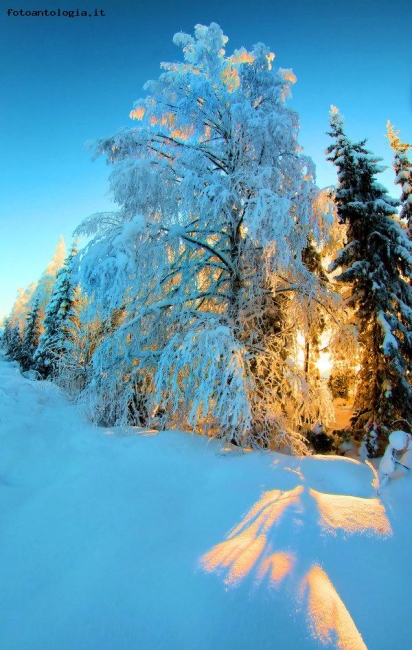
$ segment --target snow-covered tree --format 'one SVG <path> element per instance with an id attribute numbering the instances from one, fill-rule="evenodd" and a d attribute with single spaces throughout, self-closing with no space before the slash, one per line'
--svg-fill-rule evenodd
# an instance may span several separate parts
<path id="1" fill-rule="evenodd" d="M 38 347 L 34 355 L 35 368 L 45 377 L 55 374 L 60 360 L 65 351 L 71 325 L 70 321 L 76 319 L 76 288 L 73 273 L 73 259 L 77 252 L 76 247 L 73 247 L 69 255 L 57 273 L 50 301 L 46 308 L 43 326 L 44 331 L 40 338 Z"/>
<path id="2" fill-rule="evenodd" d="M 40 333 L 39 326 L 40 328 L 39 305 L 37 300 L 36 300 L 27 318 L 27 326 L 25 330 L 22 343 L 20 359 L 19 359 L 21 366 L 24 371 L 34 368 L 34 354 L 38 346 Z"/>
<path id="3" fill-rule="evenodd" d="M 76 287 L 74 295 L 74 308 L 64 323 L 65 337 L 63 342 L 64 346 L 64 353 L 60 355 L 56 364 L 56 371 L 53 375 L 53 381 L 63 388 L 67 394 L 71 395 L 73 399 L 77 399 L 80 393 L 91 379 L 91 361 L 93 354 L 103 337 L 104 332 L 95 307 L 91 308 L 86 295 L 82 292 L 80 287 Z"/>
<path id="4" fill-rule="evenodd" d="M 32 299 L 37 286 L 37 282 L 32 282 L 26 289 L 20 288 L 18 289 L 16 298 L 9 316 L 10 326 L 12 328 L 18 327 L 21 335 L 23 334 L 27 324 L 27 317 L 31 309 Z"/>
<path id="5" fill-rule="evenodd" d="M 375 455 L 381 451 L 394 421 L 401 418 L 410 420 L 412 413 L 411 368 L 412 358 L 412 293 L 409 281 L 411 277 L 412 244 L 394 215 L 399 202 L 389 197 L 386 189 L 376 181 L 375 175 L 382 170 L 378 159 L 365 148 L 365 141 L 353 144 L 343 132 L 343 120 L 336 109 L 332 109 L 330 134 L 335 141 L 328 149 L 329 158 L 338 168 L 338 186 L 336 192 L 337 211 L 341 222 L 348 225 L 346 245 L 338 254 L 330 269 L 342 269 L 336 280 L 349 284 L 351 291 L 349 304 L 355 311 L 361 354 L 361 367 L 355 400 L 354 428 L 364 432 L 368 454 Z"/>
<path id="6" fill-rule="evenodd" d="M 394 152 L 394 163 L 393 165 L 396 176 L 395 183 L 399 185 L 401 190 L 401 198 L 400 196 L 401 205 L 400 218 L 408 225 L 409 235 L 412 239 L 412 163 L 409 158 L 407 152 L 412 149 L 412 145 L 404 143 L 400 140 L 399 134 L 399 130 L 395 130 L 392 124 L 388 120 L 387 127 L 387 135 L 391 147 Z"/>
<path id="7" fill-rule="evenodd" d="M 39 313 L 39 323 L 40 333 L 43 333 L 45 313 L 46 308 L 49 303 L 51 298 L 56 277 L 58 271 L 62 266 L 66 257 L 66 247 L 63 236 L 60 238 L 53 255 L 45 270 L 39 280 L 33 292 L 29 304 L 31 309 L 37 301 Z"/>
<path id="8" fill-rule="evenodd" d="M 353 391 L 355 381 L 356 369 L 359 363 L 359 349 L 356 329 L 353 323 L 353 309 L 348 307 L 348 300 L 350 300 L 350 288 L 348 284 L 336 282 L 336 272 L 327 275 L 333 286 L 333 290 L 339 294 L 340 300 L 334 313 L 334 318 L 329 320 L 325 326 L 325 334 L 322 341 L 322 350 L 328 353 L 331 366 L 328 382 L 333 398 L 342 397 L 348 398 Z M 335 187 L 327 187 L 320 191 L 316 201 L 317 207 L 321 214 L 325 215 L 327 222 L 324 227 L 325 234 L 320 252 L 323 269 L 327 271 L 332 261 L 336 256 L 339 250 L 344 247 L 347 240 L 348 225 L 340 222 L 336 205 Z"/>
<path id="9" fill-rule="evenodd" d="M 37 311 L 36 320 L 36 330 L 40 334 L 43 330 L 43 326 L 44 312 L 51 295 L 53 284 L 56 278 L 56 273 L 63 263 L 65 251 L 65 244 L 63 238 L 61 237 L 57 246 L 54 254 L 45 271 L 42 275 L 38 283 L 34 282 L 25 289 L 20 288 L 17 293 L 17 296 L 9 316 L 8 317 L 10 332 L 13 332 L 13 350 L 8 352 L 8 356 L 16 360 L 20 361 L 20 357 L 21 347 L 31 314 L 35 306 Z M 29 356 L 24 363 L 29 363 Z"/>
<path id="10" fill-rule="evenodd" d="M 173 39 L 183 50 L 184 62 L 162 64 L 164 71 L 158 80 L 146 83 L 147 97 L 137 102 L 131 115 L 140 124 L 99 142 L 96 154 L 106 154 L 115 167 L 110 179 L 114 199 L 122 207 L 117 213 L 92 216 L 77 232 L 95 237 L 80 255 L 81 278 L 88 293 L 94 292 L 107 316 L 125 304 L 124 322 L 100 345 L 94 356 L 93 392 L 102 400 L 111 395 L 116 419 L 128 418 L 133 398 L 138 416 L 161 409 L 170 426 L 176 419 L 198 430 L 204 421 L 215 421 L 222 435 L 239 443 L 281 441 L 311 403 L 302 396 L 308 385 L 294 358 L 284 356 L 285 331 L 291 338 L 299 319 L 304 329 L 307 310 L 327 298 L 324 287 L 302 258 L 310 234 L 316 238 L 318 230 L 313 207 L 316 191 L 313 162 L 299 151 L 297 114 L 285 105 L 294 77 L 292 71 L 273 68 L 274 55 L 260 43 L 250 53 L 243 48 L 228 56 L 225 51 L 226 38 L 218 25 L 196 26 L 194 37 L 180 33 Z M 299 408 L 287 408 L 288 393 Z"/>
<path id="11" fill-rule="evenodd" d="M 316 365 L 316 361 L 319 355 L 320 338 L 325 326 L 324 311 L 321 306 L 316 306 L 313 310 L 309 304 L 307 313 L 308 323 L 306 328 L 306 335 L 304 343 L 304 369 L 306 377 L 309 378 L 309 373 L 317 372 Z M 307 269 L 318 277 L 320 282 L 325 285 L 328 281 L 327 277 L 322 265 L 321 256 L 319 252 L 311 239 L 309 239 L 308 243 L 303 252 L 303 260 Z"/>
<path id="12" fill-rule="evenodd" d="M 4 317 L 1 323 L 0 328 L 0 341 L 1 345 L 5 350 L 8 346 L 10 341 L 11 331 L 10 317 Z"/>
<path id="13" fill-rule="evenodd" d="M 3 331 L 1 340 L 1 344 L 5 352 L 6 356 L 10 359 L 20 362 L 22 347 L 22 336 L 21 336 L 19 324 L 12 325 L 11 316 L 4 318 L 3 327 Z"/>

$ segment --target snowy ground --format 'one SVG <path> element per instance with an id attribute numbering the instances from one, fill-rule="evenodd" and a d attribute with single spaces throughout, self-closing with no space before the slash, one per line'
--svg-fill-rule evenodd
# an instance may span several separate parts
<path id="1" fill-rule="evenodd" d="M 384 650 L 408 650 L 412 645 L 409 609 L 412 598 L 410 567 L 412 530 L 412 474 L 391 481 L 380 500 L 376 498 L 371 468 L 350 459 L 317 457 L 297 459 L 274 453 L 239 453 L 222 450 L 220 443 L 178 432 L 165 432 L 155 435 L 89 427 L 51 384 L 23 379 L 15 365 L 0 361 L 0 650 L 245 650 L 330 648 Z"/>

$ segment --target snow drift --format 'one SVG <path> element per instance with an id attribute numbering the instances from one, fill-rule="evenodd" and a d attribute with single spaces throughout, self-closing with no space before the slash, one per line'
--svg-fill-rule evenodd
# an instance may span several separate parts
<path id="1" fill-rule="evenodd" d="M 412 591 L 408 577 L 411 532 L 412 477 L 407 475 L 391 481 L 380 499 L 376 495 L 372 468 L 353 460 L 335 457 L 292 458 L 275 453 L 248 453 L 179 431 L 156 433 L 139 429 L 106 429 L 89 426 L 53 384 L 23 378 L 16 365 L 0 361 L 0 576 L 0 647 L 4 650 L 117 650 L 125 648 L 181 650 L 297 648 L 339 648 L 347 650 L 411 647 L 408 614 Z"/>

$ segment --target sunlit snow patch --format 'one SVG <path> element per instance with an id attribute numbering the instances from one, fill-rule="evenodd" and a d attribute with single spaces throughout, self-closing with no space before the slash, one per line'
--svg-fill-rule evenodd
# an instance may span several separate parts
<path id="1" fill-rule="evenodd" d="M 210 572 L 215 570 L 220 571 L 224 569 L 228 570 L 225 583 L 230 586 L 235 586 L 255 568 L 266 546 L 267 534 L 289 506 L 298 504 L 300 495 L 303 490 L 303 486 L 298 486 L 292 490 L 286 491 L 276 490 L 265 492 L 260 499 L 250 510 L 239 525 L 234 528 L 228 536 L 226 541 L 220 543 L 202 557 L 201 564 L 206 571 Z M 267 559 L 265 566 L 258 569 L 258 575 L 266 574 L 267 568 Z M 276 564 L 280 563 L 278 558 Z"/>
<path id="2" fill-rule="evenodd" d="M 320 515 L 319 522 L 321 527 L 330 533 L 334 533 L 338 528 L 349 533 L 365 533 L 380 536 L 387 536 L 392 533 L 391 526 L 386 514 L 383 504 L 377 498 L 367 499 L 353 496 L 322 493 L 310 488 L 309 493 L 315 500 L 318 506 Z"/>
<path id="3" fill-rule="evenodd" d="M 308 612 L 309 624 L 312 634 L 324 644 L 333 643 L 335 647 L 341 650 L 368 650 L 353 620 L 330 580 L 321 567 L 314 565 L 302 581 L 301 594 L 308 590 Z"/>

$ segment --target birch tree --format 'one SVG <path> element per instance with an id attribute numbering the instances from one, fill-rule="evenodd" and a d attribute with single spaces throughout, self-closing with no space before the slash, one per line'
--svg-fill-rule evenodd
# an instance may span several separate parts
<path id="1" fill-rule="evenodd" d="M 294 430 L 311 409 L 313 394 L 293 353 L 284 350 L 296 343 L 297 322 L 305 329 L 305 311 L 328 300 L 324 284 L 304 263 L 303 254 L 310 236 L 316 239 L 320 233 L 312 203 L 317 195 L 314 166 L 298 145 L 299 117 L 285 104 L 295 78 L 291 71 L 273 68 L 274 55 L 264 44 L 257 44 L 250 52 L 242 48 L 226 56 L 226 38 L 218 25 L 196 26 L 194 36 L 178 33 L 173 40 L 183 50 L 183 62 L 162 64 L 163 72 L 157 80 L 146 83 L 147 96 L 136 103 L 131 114 L 137 125 L 98 142 L 95 154 L 106 156 L 113 169 L 110 180 L 113 196 L 120 208 L 118 212 L 90 217 L 76 232 L 94 237 L 79 257 L 81 278 L 86 291 L 99 297 L 106 316 L 123 305 L 127 311 L 123 322 L 99 347 L 94 356 L 94 380 L 88 395 L 114 395 L 114 419 L 128 420 L 132 395 L 144 396 L 139 415 L 161 411 L 166 425 L 177 424 L 199 430 L 204 422 L 215 422 L 220 435 L 241 444 L 300 444 Z"/>

